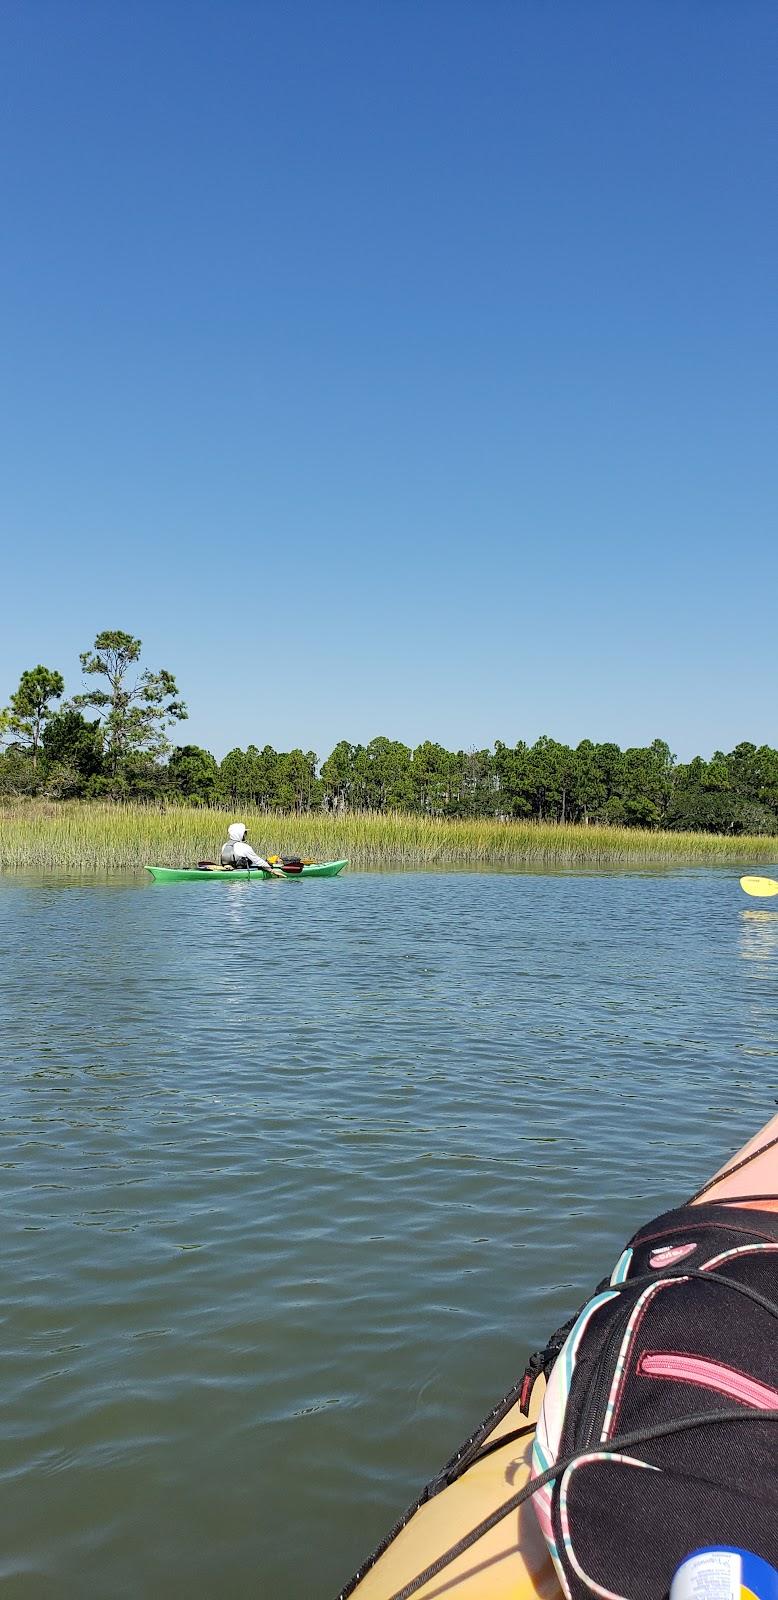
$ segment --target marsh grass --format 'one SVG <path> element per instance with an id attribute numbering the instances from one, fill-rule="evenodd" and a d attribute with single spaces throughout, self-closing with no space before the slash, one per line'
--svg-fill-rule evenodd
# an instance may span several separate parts
<path id="1" fill-rule="evenodd" d="M 773 862 L 778 854 L 778 839 L 771 836 L 743 837 L 517 821 L 435 819 L 397 813 L 364 813 L 341 816 L 313 813 L 301 816 L 245 811 L 241 811 L 255 848 L 264 853 L 298 853 L 320 860 L 347 857 L 354 867 L 495 866 L 697 865 Z M 0 806 L 0 868 L 62 869 L 107 872 L 156 864 L 183 868 L 202 858 L 215 859 L 233 814 L 222 809 L 128 805 L 93 802 L 11 801 Z"/>

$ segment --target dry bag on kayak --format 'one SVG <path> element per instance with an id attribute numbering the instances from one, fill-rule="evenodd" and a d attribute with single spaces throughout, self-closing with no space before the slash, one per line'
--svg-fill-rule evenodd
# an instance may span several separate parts
<path id="1" fill-rule="evenodd" d="M 566 1595 L 576 1600 L 593 1595 L 641 1600 L 663 1600 L 679 1563 L 694 1550 L 711 1545 L 741 1545 L 775 1565 L 778 1552 L 778 1214 L 705 1204 L 682 1207 L 656 1218 L 635 1235 L 608 1279 L 574 1319 L 529 1364 L 522 1399 L 526 1405 L 534 1376 L 545 1370 L 547 1386 L 536 1434 L 532 1465 L 536 1477 L 560 1467 L 532 1501 Z"/>

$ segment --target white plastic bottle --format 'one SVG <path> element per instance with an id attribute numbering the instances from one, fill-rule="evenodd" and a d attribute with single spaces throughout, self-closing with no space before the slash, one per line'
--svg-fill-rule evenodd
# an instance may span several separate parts
<path id="1" fill-rule="evenodd" d="M 674 1576 L 670 1591 L 670 1600 L 778 1600 L 778 1572 L 769 1562 L 740 1547 L 711 1546 L 694 1552 L 681 1563 Z"/>

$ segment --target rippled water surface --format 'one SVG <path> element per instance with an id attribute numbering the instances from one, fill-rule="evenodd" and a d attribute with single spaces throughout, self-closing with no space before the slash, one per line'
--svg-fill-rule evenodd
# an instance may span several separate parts
<path id="1" fill-rule="evenodd" d="M 778 1088 L 778 914 L 745 903 L 734 872 L 622 875 L 353 874 L 323 882 L 155 885 L 142 881 L 0 878 L 2 1329 L 0 1336 L 0 1575 L 3 1597 L 255 1597 L 328 1599 L 405 1503 L 520 1371 L 525 1353 L 573 1309 L 640 1219 L 687 1193 L 772 1112 Z"/>

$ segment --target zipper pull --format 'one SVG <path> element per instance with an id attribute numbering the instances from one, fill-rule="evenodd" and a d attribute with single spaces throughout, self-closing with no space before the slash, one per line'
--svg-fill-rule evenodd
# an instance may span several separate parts
<path id="1" fill-rule="evenodd" d="M 545 1350 L 531 1354 L 522 1379 L 519 1394 L 519 1407 L 522 1414 L 528 1418 L 532 1393 L 538 1376 L 544 1370 L 547 1352 Z"/>

